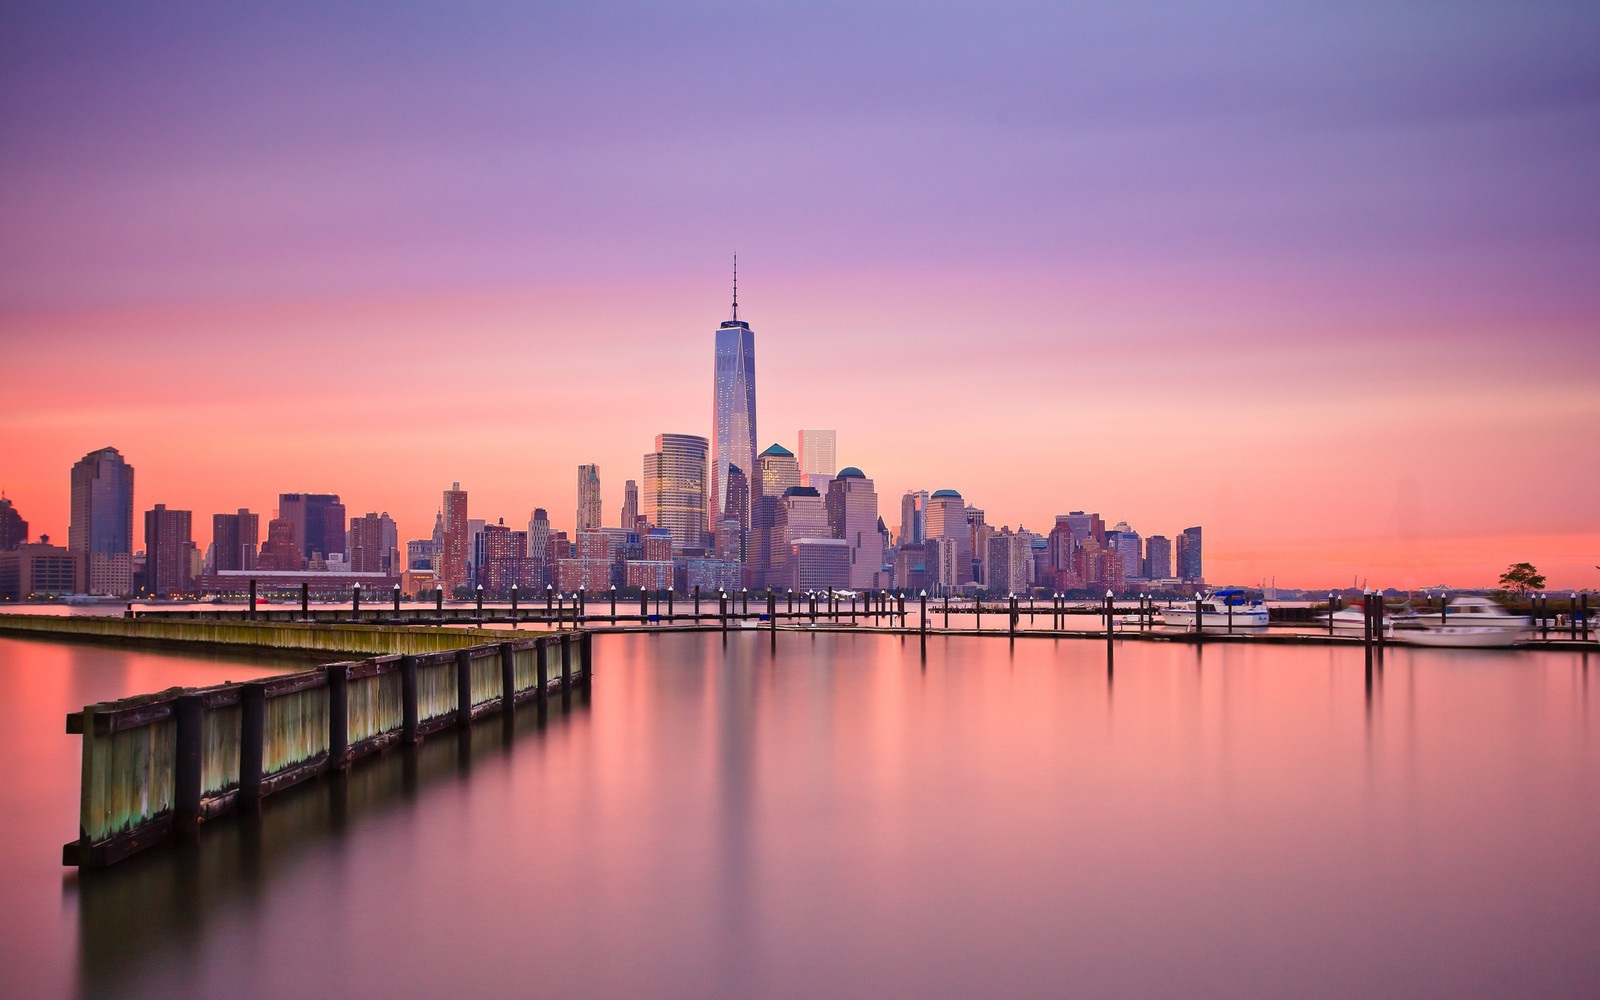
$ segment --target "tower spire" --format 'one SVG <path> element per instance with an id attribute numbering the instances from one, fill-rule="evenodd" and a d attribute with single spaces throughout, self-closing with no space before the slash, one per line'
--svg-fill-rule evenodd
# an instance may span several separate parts
<path id="1" fill-rule="evenodd" d="M 733 296 L 732 307 L 733 313 L 732 318 L 737 322 L 737 253 L 733 253 Z"/>

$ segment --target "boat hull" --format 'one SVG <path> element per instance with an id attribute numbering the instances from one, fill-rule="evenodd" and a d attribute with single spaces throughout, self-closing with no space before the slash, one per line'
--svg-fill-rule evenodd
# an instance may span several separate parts
<path id="1" fill-rule="evenodd" d="M 1265 609 L 1237 610 L 1231 615 L 1231 623 L 1234 628 L 1264 627 L 1268 624 L 1269 616 Z M 1165 609 L 1160 612 L 1163 624 L 1193 629 L 1194 625 L 1195 613 L 1192 609 Z M 1208 611 L 1202 614 L 1202 626 L 1207 629 L 1219 628 L 1226 629 L 1230 623 L 1230 616 L 1225 612 Z"/>
<path id="2" fill-rule="evenodd" d="M 1526 637 L 1527 632 L 1524 628 L 1472 625 L 1426 626 L 1419 629 L 1403 629 L 1394 631 L 1393 641 L 1408 645 L 1456 648 L 1502 648 L 1512 646 Z"/>

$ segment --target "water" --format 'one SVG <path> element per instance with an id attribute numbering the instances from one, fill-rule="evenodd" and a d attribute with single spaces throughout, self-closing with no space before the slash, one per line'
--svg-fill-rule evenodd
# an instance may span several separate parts
<path id="1" fill-rule="evenodd" d="M 262 821 L 213 823 L 197 847 L 156 851 L 102 873 L 62 873 L 58 849 L 76 827 L 77 739 L 62 735 L 62 714 L 98 697 L 277 671 L 157 654 L 0 639 L 0 747 L 12 770 L 0 787 L 7 901 L 0 955 L 13 995 L 446 996 L 859 997 L 864 996 L 1600 996 L 1600 743 L 1592 734 L 1600 654 L 1392 649 L 1369 689 L 1357 649 L 1122 643 L 1111 674 L 1100 641 L 932 639 L 924 664 L 914 637 L 780 634 L 777 660 L 759 634 L 600 637 L 591 699 L 520 714 L 514 732 L 493 721 L 358 765 L 347 781 L 319 781 L 268 801 Z"/>

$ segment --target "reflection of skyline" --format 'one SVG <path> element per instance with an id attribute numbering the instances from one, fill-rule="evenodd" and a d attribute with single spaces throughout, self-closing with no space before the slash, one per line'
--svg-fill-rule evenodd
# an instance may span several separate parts
<path id="1" fill-rule="evenodd" d="M 999 522 L 1039 529 L 1066 509 L 1113 511 L 1135 525 L 1206 524 L 1217 578 L 1320 587 L 1358 574 L 1402 586 L 1485 584 L 1508 562 L 1532 559 L 1561 587 L 1595 585 L 1597 463 L 1574 461 L 1574 429 L 1596 425 L 1600 302 L 1591 276 L 1600 224 L 1590 186 L 1597 85 L 1590 4 L 1389 5 L 1305 13 L 1163 4 L 1156 14 L 1065 8 L 983 19 L 958 9 L 921 11 L 913 45 L 897 12 L 866 4 L 826 13 L 643 11 L 624 5 L 491 12 L 469 4 L 447 23 L 410 6 L 389 12 L 380 30 L 359 13 L 318 8 L 194 18 L 182 2 L 157 0 L 154 11 L 105 11 L 92 22 L 57 4 L 21 12 L 8 25 L 17 52 L 0 67 L 0 117 L 14 143 L 0 166 L 0 333 L 15 371 L 51 371 L 74 358 L 70 398 L 48 379 L 15 379 L 0 404 L 10 460 L 5 487 L 43 534 L 66 538 L 65 463 L 112 442 L 141 468 L 140 500 L 210 516 L 306 487 L 341 492 L 353 510 L 390 510 L 410 538 L 425 534 L 443 484 L 468 482 L 484 511 L 516 523 L 532 506 L 571 511 L 573 466 L 596 462 L 612 488 L 638 475 L 639 457 L 663 430 L 708 435 L 708 328 L 725 315 L 725 263 L 734 249 L 746 258 L 745 305 L 761 318 L 763 446 L 817 425 L 840 429 L 840 463 L 860 466 L 889 498 L 909 489 L 957 488 Z M 761 51 L 763 68 L 730 89 L 703 51 Z M 408 407 L 441 391 L 455 402 L 426 422 Z M 1223 427 L 1249 436 L 1246 449 L 1202 448 Z"/>

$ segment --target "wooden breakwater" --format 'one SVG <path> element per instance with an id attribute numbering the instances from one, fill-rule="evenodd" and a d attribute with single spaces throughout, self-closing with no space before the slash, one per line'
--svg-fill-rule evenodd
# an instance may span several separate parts
<path id="1" fill-rule="evenodd" d="M 255 811 L 264 797 L 326 773 L 343 771 L 355 760 L 394 745 L 415 745 L 432 732 L 469 723 L 487 713 L 513 711 L 518 702 L 589 684 L 592 667 L 592 635 L 587 632 L 570 632 L 415 655 L 385 655 L 235 684 L 167 691 L 88 706 L 67 716 L 66 732 L 83 736 L 79 837 L 62 848 L 65 866 L 103 867 L 176 836 L 195 832 L 207 820 L 232 811 Z"/>
<path id="2" fill-rule="evenodd" d="M 399 653 L 417 655 L 447 651 L 503 638 L 506 633 L 498 630 L 422 625 L 396 629 L 377 624 L 282 621 L 254 621 L 199 619 L 171 616 L 37 615 L 0 613 L 0 632 L 64 639 L 161 644 L 194 644 L 222 648 L 244 648 L 368 655 Z"/>

